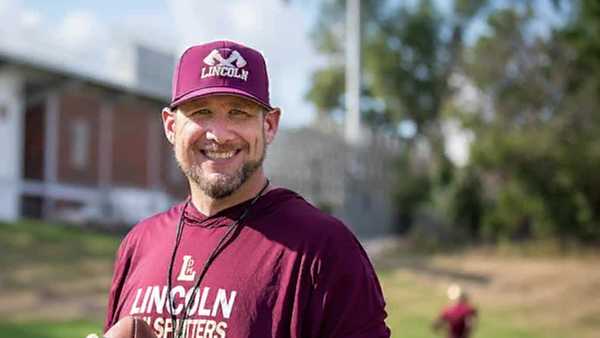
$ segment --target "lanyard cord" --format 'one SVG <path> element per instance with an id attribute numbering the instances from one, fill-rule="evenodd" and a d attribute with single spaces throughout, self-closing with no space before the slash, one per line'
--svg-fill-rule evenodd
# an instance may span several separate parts
<path id="1" fill-rule="evenodd" d="M 251 208 L 263 194 L 269 184 L 268 178 L 264 186 L 243 211 L 239 218 L 231 225 L 223 237 L 219 241 L 203 265 L 198 277 L 193 287 L 189 297 L 182 310 L 183 316 L 179 322 L 176 322 L 176 316 L 174 313 L 174 300 L 171 296 L 172 286 L 172 273 L 177 251 L 182 237 L 184 224 L 184 213 L 190 202 L 191 197 L 187 199 L 182 209 L 177 227 L 175 243 L 172 253 L 168 271 L 167 286 L 167 299 L 171 319 L 174 330 L 174 337 L 184 337 L 183 328 L 188 315 L 188 310 L 200 284 L 207 272 L 209 267 L 218 255 L 232 240 L 238 229 L 241 228 L 241 224 L 248 214 Z"/>

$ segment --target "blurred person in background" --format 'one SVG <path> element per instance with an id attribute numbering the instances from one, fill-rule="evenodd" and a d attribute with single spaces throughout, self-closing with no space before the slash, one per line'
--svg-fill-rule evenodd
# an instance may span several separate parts
<path id="1" fill-rule="evenodd" d="M 271 184 L 263 171 L 263 163 L 268 147 L 277 133 L 281 111 L 270 104 L 267 69 L 263 55 L 256 50 L 231 41 L 216 41 L 188 48 L 182 55 L 174 73 L 171 104 L 161 112 L 166 137 L 173 147 L 175 157 L 189 184 L 190 196 L 170 209 L 137 223 L 123 240 L 117 254 L 104 331 L 108 330 L 122 319 L 131 316 L 143 319 L 158 337 L 321 337 L 389 337 L 383 294 L 373 267 L 359 242 L 342 222 L 320 211 L 294 192 Z"/>
<path id="2" fill-rule="evenodd" d="M 477 311 L 475 307 L 470 304 L 467 293 L 459 286 L 453 283 L 448 289 L 447 294 L 451 303 L 444 308 L 432 325 L 434 330 L 438 333 L 443 328 L 447 333 L 447 338 L 467 338 L 471 337 L 472 332 L 475 326 L 477 317 Z"/>

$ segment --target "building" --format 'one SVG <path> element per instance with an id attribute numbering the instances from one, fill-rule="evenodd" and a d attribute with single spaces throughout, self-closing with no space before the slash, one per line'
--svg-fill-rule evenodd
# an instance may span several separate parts
<path id="1" fill-rule="evenodd" d="M 55 64 L 46 64 L 37 60 L 27 60 L 8 53 L 0 54 L 0 152 L 3 160 L 0 166 L 0 220 L 15 220 L 22 217 L 57 219 L 78 223 L 90 222 L 104 224 L 130 225 L 154 213 L 165 209 L 185 196 L 188 187 L 173 158 L 171 149 L 163 134 L 160 112 L 169 100 L 170 75 L 174 63 L 173 56 L 142 47 L 137 47 L 124 54 L 132 56 L 127 67 L 122 67 L 124 81 L 117 82 L 80 73 Z M 361 146 L 348 145 L 338 131 L 308 127 L 294 130 L 281 130 L 267 155 L 266 170 L 274 183 L 297 190 L 318 206 L 344 219 L 362 237 L 379 237 L 391 231 L 394 221 L 394 210 L 390 202 L 392 171 L 387 170 L 398 147 L 381 137 L 372 136 Z"/>
<path id="2" fill-rule="evenodd" d="M 26 59 L 7 53 L 0 55 L 0 151 L 4 159 L 0 169 L 0 181 L 4 187 L 0 192 L 0 219 L 13 220 L 23 216 L 62 219 L 77 222 L 87 221 L 131 224 L 153 211 L 163 209 L 177 196 L 184 194 L 184 180 L 172 158 L 171 152 L 162 135 L 160 112 L 168 100 L 168 90 L 112 82 L 83 75 L 55 65 Z M 174 62 L 171 57 L 163 56 L 165 73 L 170 73 Z M 142 60 L 150 53 L 140 48 L 136 58 Z M 144 74 L 138 78 L 147 80 L 150 75 Z M 129 67 L 134 72 L 139 72 L 137 67 Z"/>

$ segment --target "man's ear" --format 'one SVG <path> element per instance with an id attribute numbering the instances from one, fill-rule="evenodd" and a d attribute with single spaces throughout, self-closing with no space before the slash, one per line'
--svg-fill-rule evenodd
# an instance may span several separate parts
<path id="1" fill-rule="evenodd" d="M 176 112 L 173 112 L 169 107 L 165 107 L 162 111 L 162 118 L 165 135 L 169 142 L 174 145 L 175 139 L 175 130 Z"/>
<path id="2" fill-rule="evenodd" d="M 265 113 L 264 124 L 264 128 L 266 140 L 267 144 L 269 144 L 273 141 L 278 130 L 280 117 L 281 113 L 281 108 L 273 108 L 270 112 Z"/>

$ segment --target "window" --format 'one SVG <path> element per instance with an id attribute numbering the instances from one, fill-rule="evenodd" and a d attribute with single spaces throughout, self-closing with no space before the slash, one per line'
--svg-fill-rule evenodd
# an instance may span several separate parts
<path id="1" fill-rule="evenodd" d="M 69 158 L 70 163 L 73 168 L 81 170 L 86 169 L 89 161 L 90 133 L 90 127 L 88 121 L 83 119 L 71 120 L 70 133 L 70 141 L 71 139 Z"/>

